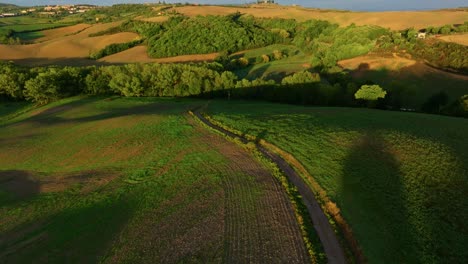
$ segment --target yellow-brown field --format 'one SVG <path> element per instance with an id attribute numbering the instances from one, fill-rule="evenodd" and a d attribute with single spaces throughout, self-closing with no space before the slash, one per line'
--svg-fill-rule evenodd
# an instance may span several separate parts
<path id="1" fill-rule="evenodd" d="M 125 43 L 140 37 L 137 34 L 126 32 L 110 35 L 94 37 L 89 37 L 89 34 L 98 32 L 116 26 L 122 22 L 115 22 L 117 23 L 100 24 L 92 26 L 74 35 L 59 37 L 45 42 L 28 45 L 0 45 L 0 59 L 14 61 L 20 64 L 31 66 L 50 64 L 58 60 L 81 59 L 87 58 L 91 53 L 102 49 L 108 45 L 115 43 Z"/>
<path id="2" fill-rule="evenodd" d="M 456 24 L 468 21 L 468 12 L 447 10 L 439 11 L 420 11 L 376 12 L 359 12 L 333 11 L 314 9 L 310 9 L 299 7 L 277 6 L 254 6 L 248 8 L 242 7 L 201 6 L 186 6 L 175 8 L 178 12 L 189 16 L 204 15 L 224 15 L 234 13 L 238 11 L 245 14 L 249 14 L 258 17 L 277 17 L 302 21 L 310 19 L 316 19 L 327 20 L 345 26 L 353 23 L 357 25 L 376 25 L 395 30 L 399 30 L 412 27 L 417 28 L 424 28 L 430 26 L 440 26 L 448 24 Z"/>
<path id="3" fill-rule="evenodd" d="M 352 70 L 357 70 L 361 69 L 374 70 L 386 69 L 394 71 L 397 71 L 403 68 L 415 65 L 417 62 L 414 60 L 407 58 L 400 57 L 395 54 L 393 57 L 383 57 L 379 56 L 367 55 L 345 60 L 338 62 L 338 65 L 345 69 Z"/>
<path id="4" fill-rule="evenodd" d="M 439 38 L 443 40 L 445 40 L 444 41 L 457 43 L 463 45 L 468 46 L 468 34 L 456 34 L 458 35 L 453 35 L 443 36 Z"/>
<path id="5" fill-rule="evenodd" d="M 375 55 L 367 55 L 345 60 L 339 61 L 338 65 L 343 68 L 352 71 L 357 78 L 366 72 L 371 71 L 387 70 L 393 73 L 393 75 L 400 74 L 404 76 L 413 76 L 417 77 L 435 75 L 452 79 L 468 81 L 468 76 L 459 74 L 455 74 L 437 69 L 429 66 L 421 62 L 408 58 L 401 57 L 395 54 L 391 57 L 386 57 Z"/>
<path id="6" fill-rule="evenodd" d="M 137 46 L 122 52 L 105 57 L 99 60 L 99 62 L 112 63 L 110 64 L 127 63 L 149 63 L 153 62 L 162 63 L 190 62 L 194 62 L 213 61 L 219 53 L 188 55 L 186 55 L 167 58 L 161 58 L 157 59 L 151 58 L 148 55 L 146 46 Z"/>
<path id="7" fill-rule="evenodd" d="M 48 30 L 46 30 L 42 31 L 42 32 L 44 36 L 40 38 L 34 40 L 35 43 L 38 43 L 47 41 L 62 37 L 68 36 L 74 34 L 75 34 L 88 28 L 92 26 L 89 24 L 78 24 L 72 26 L 59 28 Z"/>

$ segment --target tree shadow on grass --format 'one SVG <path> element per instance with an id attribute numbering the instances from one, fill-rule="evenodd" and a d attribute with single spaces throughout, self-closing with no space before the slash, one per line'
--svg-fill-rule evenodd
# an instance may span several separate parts
<path id="1" fill-rule="evenodd" d="M 359 139 L 350 150 L 344 163 L 342 184 L 339 196 L 341 200 L 341 210 L 352 225 L 352 229 L 356 231 L 355 234 L 369 262 L 394 263 L 417 263 L 422 260 L 417 248 L 418 242 L 416 227 L 411 224 L 408 219 L 411 212 L 407 212 L 407 202 L 405 198 L 405 192 L 401 177 L 400 164 L 389 150 L 385 142 L 379 135 L 368 132 Z M 398 223 L 392 226 L 387 223 Z"/>
<path id="2" fill-rule="evenodd" d="M 0 259 L 8 263 L 97 263 L 110 249 L 113 242 L 121 232 L 132 216 L 134 211 L 131 200 L 113 195 L 99 199 L 80 197 L 81 201 L 76 201 L 58 212 L 44 217 L 39 217 L 29 222 L 16 226 L 10 230 L 0 233 Z"/>
<path id="3" fill-rule="evenodd" d="M 33 174 L 29 172 L 25 171 L 17 170 L 10 170 L 8 171 L 0 171 L 0 207 L 13 202 L 22 200 L 27 199 L 36 195 L 40 192 L 40 186 L 39 182 L 33 179 Z"/>
<path id="4" fill-rule="evenodd" d="M 64 103 L 57 106 L 51 107 L 44 110 L 38 110 L 29 117 L 16 122 L 10 122 L 0 126 L 0 128 L 19 123 L 32 123 L 38 126 L 44 125 L 48 126 L 69 123 L 82 123 L 102 120 L 126 116 L 149 115 L 155 114 L 160 115 L 170 114 L 171 110 L 180 108 L 182 113 L 183 112 L 201 103 L 196 102 L 184 103 L 187 105 L 183 107 L 176 103 L 179 101 L 175 98 L 171 100 L 174 104 L 169 104 L 163 101 L 145 102 L 135 105 L 130 105 L 127 107 L 110 107 L 97 114 L 91 114 L 87 116 L 77 117 L 62 117 L 60 115 L 67 111 L 93 104 L 99 101 L 111 101 L 113 97 L 104 98 L 102 97 L 88 97 L 86 98 L 72 101 L 68 103 Z M 134 102 L 134 98 L 127 98 L 129 103 Z"/>

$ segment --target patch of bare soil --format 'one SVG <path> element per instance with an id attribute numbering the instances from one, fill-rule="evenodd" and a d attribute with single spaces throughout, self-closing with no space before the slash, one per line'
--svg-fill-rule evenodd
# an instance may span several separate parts
<path id="1" fill-rule="evenodd" d="M 345 60 L 339 61 L 338 64 L 342 68 L 350 70 L 378 70 L 385 69 L 395 71 L 397 71 L 405 67 L 411 66 L 416 64 L 417 62 L 414 60 L 398 56 L 395 54 L 391 57 L 386 57 L 367 55 Z"/>
<path id="2" fill-rule="evenodd" d="M 257 162 L 252 155 L 235 144 L 195 124 L 197 133 L 201 136 L 197 139 L 201 144 L 206 145 L 222 154 L 229 161 L 225 168 L 226 173 L 223 182 L 225 205 L 225 258 L 228 262 L 237 263 L 249 262 L 254 263 L 259 262 L 305 263 L 310 261 L 290 202 L 285 192 L 269 170 Z"/>
<path id="3" fill-rule="evenodd" d="M 307 208 L 312 221 L 322 243 L 329 262 L 332 263 L 346 263 L 346 261 L 343 250 L 338 240 L 334 231 L 311 190 L 291 165 L 288 164 L 283 155 L 278 154 L 276 149 L 274 153 L 270 148 L 265 147 L 267 143 L 260 139 L 261 143 L 256 146 L 263 155 L 273 161 L 296 187 L 301 196 L 303 201 Z M 194 112 L 196 117 L 208 126 L 219 131 L 227 136 L 241 140 L 244 144 L 248 142 L 246 138 L 235 135 L 231 132 L 217 126 L 209 121 L 198 112 Z"/>
<path id="4" fill-rule="evenodd" d="M 60 192 L 78 184 L 81 186 L 81 191 L 86 193 L 107 184 L 119 176 L 119 173 L 108 171 L 109 172 L 88 171 L 77 173 L 58 174 L 54 175 L 42 176 L 37 173 L 27 171 L 13 170 L 9 170 L 7 171 L 0 171 L 0 188 L 10 194 L 16 199 L 25 199 L 41 193 Z"/>
<path id="5" fill-rule="evenodd" d="M 191 153 L 202 153 L 208 151 L 216 151 L 227 160 L 221 163 L 207 161 L 195 168 L 191 173 L 199 176 L 196 182 L 179 188 L 176 195 L 167 199 L 145 214 L 137 221 L 129 225 L 115 242 L 105 262 L 116 263 L 128 261 L 143 263 L 159 262 L 166 263 L 194 262 L 199 263 L 306 263 L 310 262 L 290 201 L 282 188 L 269 171 L 255 160 L 253 156 L 238 146 L 202 128 L 193 119 L 188 119 L 189 124 L 195 127 L 193 142 L 189 148 L 180 152 L 165 166 L 155 173 L 159 175 L 176 171 L 178 162 Z M 206 178 L 213 174 L 222 176 L 219 182 Z"/>
<path id="6" fill-rule="evenodd" d="M 160 58 L 156 59 L 149 57 L 146 46 L 137 46 L 119 53 L 108 56 L 103 58 L 98 61 L 101 62 L 116 64 L 121 63 L 135 63 L 139 62 L 144 63 L 175 63 L 194 62 L 198 62 L 213 61 L 218 55 L 218 53 L 205 54 L 187 55 L 165 58 Z"/>

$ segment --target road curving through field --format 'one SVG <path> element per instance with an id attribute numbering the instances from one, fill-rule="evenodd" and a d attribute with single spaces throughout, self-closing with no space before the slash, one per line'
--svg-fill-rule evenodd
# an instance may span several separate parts
<path id="1" fill-rule="evenodd" d="M 346 257 L 337 237 L 325 214 L 322 210 L 312 191 L 297 172 L 279 155 L 272 152 L 263 146 L 256 142 L 255 143 L 258 149 L 264 156 L 275 163 L 288 178 L 291 183 L 295 186 L 302 197 L 302 199 L 307 208 L 310 217 L 322 244 L 329 263 L 346 263 Z M 209 127 L 218 131 L 228 137 L 240 140 L 244 144 L 251 142 L 246 138 L 233 133 L 211 122 L 200 113 L 199 109 L 194 109 L 193 112 L 194 116 Z"/>

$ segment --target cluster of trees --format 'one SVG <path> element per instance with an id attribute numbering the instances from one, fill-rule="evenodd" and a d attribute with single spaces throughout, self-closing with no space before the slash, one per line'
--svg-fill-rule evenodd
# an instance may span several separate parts
<path id="1" fill-rule="evenodd" d="M 445 25 L 440 27 L 436 27 L 432 26 L 425 29 L 425 32 L 431 34 L 444 34 L 459 33 L 468 32 L 468 21 L 467 21 L 463 23 L 465 24 L 457 25 Z"/>
<path id="2" fill-rule="evenodd" d="M 387 30 L 376 26 L 355 26 L 354 24 L 344 28 L 339 27 L 337 24 L 333 24 L 327 21 L 315 20 L 310 20 L 299 25 L 293 42 L 299 47 L 313 55 L 312 62 L 313 66 L 321 66 L 327 68 L 335 66 L 337 61 L 362 55 L 367 53 L 372 50 L 375 46 L 377 39 L 389 32 Z"/>
<path id="3" fill-rule="evenodd" d="M 250 81 L 245 79 L 239 80 L 235 74 L 229 71 L 225 71 L 222 65 L 217 63 L 203 64 L 132 64 L 121 66 L 83 67 L 64 67 L 24 68 L 8 64 L 0 64 L 0 97 L 12 100 L 26 100 L 39 104 L 45 104 L 63 98 L 79 94 L 100 95 L 119 95 L 129 97 L 149 96 L 158 97 L 197 97 L 268 100 L 269 101 L 296 104 L 331 106 L 363 106 L 386 109 L 399 109 L 398 93 L 391 91 L 386 91 L 378 85 L 369 85 L 354 82 L 350 76 L 342 72 L 331 75 L 321 76 L 317 73 L 306 71 L 299 72 L 285 77 L 280 81 L 258 79 Z M 468 117 L 468 94 L 454 102 L 448 102 L 447 96 L 443 93 L 432 96 L 422 107 L 425 112 Z"/>
<path id="4" fill-rule="evenodd" d="M 78 94 L 88 94 L 92 95 L 111 94 L 126 96 L 201 96 L 208 95 L 213 96 L 213 92 L 235 87 L 237 77 L 231 72 L 225 71 L 217 64 L 194 65 L 182 64 L 131 64 L 123 66 L 89 67 L 62 67 L 33 68 L 31 69 L 18 67 L 11 64 L 6 64 L 0 67 L 0 96 L 16 100 L 27 100 L 39 104 L 45 104 L 63 98 Z"/>
<path id="5" fill-rule="evenodd" d="M 245 23 L 239 14 L 234 14 L 227 16 L 212 16 L 187 18 L 176 25 L 168 28 L 160 37 L 153 37 L 148 40 L 149 54 L 154 57 L 168 57 L 181 55 L 202 54 L 225 51 L 230 53 L 242 50 L 261 47 L 281 42 L 282 38 L 279 34 L 250 23 Z"/>
<path id="6" fill-rule="evenodd" d="M 396 47 L 399 49 L 407 51 L 417 58 L 422 59 L 432 66 L 446 70 L 462 73 L 468 73 L 468 57 L 465 55 L 468 54 L 468 47 L 456 43 L 441 41 L 434 39 L 421 40 L 416 38 L 417 31 L 413 29 L 408 29 L 401 32 L 391 32 L 379 39 L 378 48 L 385 50 L 392 50 Z"/>
<path id="7" fill-rule="evenodd" d="M 468 73 L 468 47 L 455 43 L 450 42 L 436 41 L 432 43 L 428 42 L 418 41 L 412 50 L 412 53 L 418 57 L 425 60 L 430 64 L 439 68 L 464 73 Z"/>
<path id="8" fill-rule="evenodd" d="M 20 38 L 14 37 L 14 31 L 10 29 L 4 29 L 0 27 L 0 44 L 10 44 L 8 45 L 20 44 L 21 42 Z"/>

